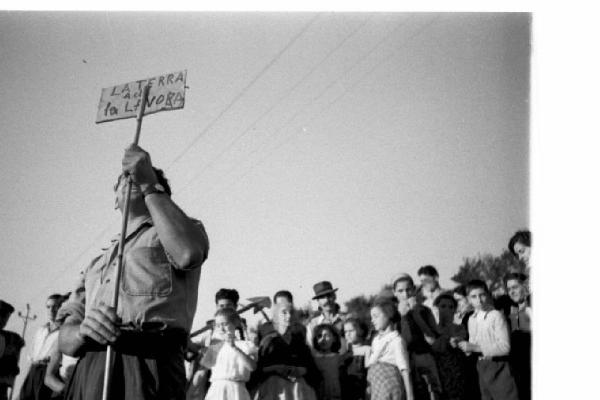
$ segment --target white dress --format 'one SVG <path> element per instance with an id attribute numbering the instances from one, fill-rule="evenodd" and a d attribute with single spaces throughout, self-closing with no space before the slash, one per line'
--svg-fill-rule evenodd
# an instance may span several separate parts
<path id="1" fill-rule="evenodd" d="M 204 400 L 251 400 L 250 396 L 246 388 L 245 383 L 249 380 L 252 369 L 248 368 L 240 353 L 230 345 L 221 342 L 210 346 L 201 361 L 203 366 L 211 369 L 211 376 L 210 380 L 211 384 Z M 251 342 L 236 340 L 235 344 L 241 351 L 249 356 L 256 361 L 258 348 Z"/>

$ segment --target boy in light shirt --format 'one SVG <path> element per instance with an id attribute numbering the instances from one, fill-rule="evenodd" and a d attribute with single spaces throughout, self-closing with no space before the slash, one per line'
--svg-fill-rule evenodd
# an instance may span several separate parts
<path id="1" fill-rule="evenodd" d="M 482 400 L 518 400 L 518 394 L 514 379 L 510 371 L 508 360 L 510 349 L 510 339 L 507 321 L 501 312 L 493 308 L 491 301 L 491 295 L 486 284 L 480 280 L 473 280 L 467 284 L 467 297 L 475 312 L 469 319 L 468 323 L 469 341 L 453 338 L 451 343 L 458 346 L 467 355 L 474 353 L 479 355 L 477 367 Z"/>

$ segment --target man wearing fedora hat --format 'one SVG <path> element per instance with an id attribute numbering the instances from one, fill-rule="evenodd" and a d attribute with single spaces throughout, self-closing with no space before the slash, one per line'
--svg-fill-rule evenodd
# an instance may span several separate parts
<path id="1" fill-rule="evenodd" d="M 328 324 L 332 325 L 336 328 L 342 339 L 342 345 L 340 351 L 341 354 L 347 351 L 347 345 L 344 338 L 343 331 L 343 326 L 345 319 L 345 315 L 339 312 L 340 307 L 336 302 L 336 293 L 339 288 L 334 288 L 330 281 L 322 281 L 313 285 L 314 294 L 313 299 L 317 301 L 320 313 L 320 314 L 310 320 L 307 326 L 307 341 L 310 347 L 312 345 L 313 331 L 315 327 L 321 324 Z"/>

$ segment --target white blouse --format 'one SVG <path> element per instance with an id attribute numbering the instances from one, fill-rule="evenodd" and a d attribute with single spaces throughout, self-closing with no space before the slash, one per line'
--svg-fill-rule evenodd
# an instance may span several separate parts
<path id="1" fill-rule="evenodd" d="M 210 346 L 200 362 L 205 367 L 211 369 L 211 382 L 216 380 L 249 381 L 251 370 L 243 360 L 241 354 L 230 345 L 221 342 Z M 258 351 L 257 347 L 252 342 L 236 340 L 235 343 L 240 350 L 254 360 L 256 360 Z"/>
<path id="2" fill-rule="evenodd" d="M 396 366 L 401 371 L 410 369 L 409 364 L 409 357 L 405 342 L 396 330 L 388 332 L 380 333 L 374 337 L 371 347 L 371 355 L 367 364 L 371 365 L 377 362 L 385 362 Z"/>

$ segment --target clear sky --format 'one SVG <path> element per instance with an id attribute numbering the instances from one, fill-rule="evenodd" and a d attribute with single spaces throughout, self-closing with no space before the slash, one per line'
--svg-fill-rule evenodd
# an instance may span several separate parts
<path id="1" fill-rule="evenodd" d="M 530 23 L 529 14 L 406 14 L 133 13 L 40 13 L 0 12 L 0 85 L 4 94 L 0 111 L 0 187 L 11 189 L 0 192 L 0 296 L 22 311 L 28 302 L 38 316 L 29 333 L 42 322 L 46 295 L 69 290 L 76 275 L 119 229 L 120 216 L 114 209 L 112 186 L 119 171 L 123 149 L 134 139 L 135 119 L 94 124 L 101 88 L 187 68 L 186 104 L 183 110 L 154 114 L 145 119 L 139 144 L 150 152 L 155 165 L 164 168 L 174 190 L 173 198 L 187 213 L 205 222 L 212 248 L 202 270 L 196 328 L 214 312 L 213 294 L 221 287 L 237 288 L 242 298 L 271 294 L 280 289 L 290 289 L 301 306 L 310 301 L 313 283 L 327 279 L 339 288 L 338 299 L 342 302 L 355 295 L 375 293 L 398 272 L 415 273 L 420 265 L 433 264 L 439 269 L 443 286 L 452 286 L 450 278 L 465 257 L 485 253 L 500 254 L 514 230 L 529 226 L 528 198 Z M 15 314 L 7 328 L 20 332 L 23 324 Z"/>

